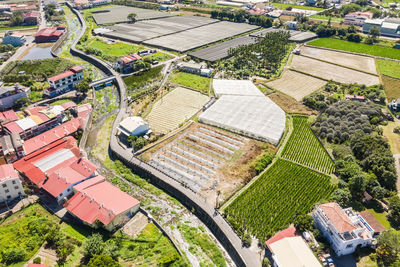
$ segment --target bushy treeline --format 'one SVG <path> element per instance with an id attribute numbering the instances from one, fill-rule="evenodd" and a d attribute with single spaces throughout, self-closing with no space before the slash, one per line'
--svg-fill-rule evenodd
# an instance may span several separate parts
<path id="1" fill-rule="evenodd" d="M 131 0 L 114 0 L 113 3 L 113 4 L 120 5 L 130 6 L 135 7 L 149 9 L 159 9 L 160 5 L 156 3 L 147 2 L 142 2 Z"/>
<path id="2" fill-rule="evenodd" d="M 281 65 L 281 63 L 287 54 L 289 49 L 289 40 L 290 34 L 285 31 L 279 31 L 267 33 L 265 37 L 260 39 L 259 41 L 253 44 L 245 45 L 240 46 L 234 49 L 230 49 L 229 54 L 230 58 L 225 65 L 225 69 L 226 69 L 244 76 L 249 76 L 254 74 L 265 75 L 267 72 L 274 73 L 278 70 Z"/>
<path id="3" fill-rule="evenodd" d="M 323 110 L 328 107 L 328 105 L 335 103 L 341 100 L 345 94 L 363 96 L 372 101 L 383 103 L 385 102 L 385 94 L 382 85 L 374 85 L 368 87 L 364 85 L 352 84 L 339 84 L 332 82 L 328 82 L 324 87 L 324 92 L 316 92 L 308 96 L 304 97 L 302 101 L 304 105 L 316 110 Z"/>
<path id="4" fill-rule="evenodd" d="M 265 15 L 251 15 L 245 11 L 241 9 L 235 10 L 236 11 L 227 10 L 221 9 L 223 10 L 215 10 L 211 11 L 211 18 L 222 20 L 225 20 L 235 22 L 244 22 L 248 21 L 249 24 L 260 26 L 266 28 L 272 27 L 273 20 L 274 19 Z"/>

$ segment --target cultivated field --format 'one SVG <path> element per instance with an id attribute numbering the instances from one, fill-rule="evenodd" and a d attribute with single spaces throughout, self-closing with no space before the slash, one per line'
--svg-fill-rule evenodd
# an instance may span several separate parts
<path id="1" fill-rule="evenodd" d="M 368 86 L 379 84 L 379 78 L 376 76 L 357 71 L 332 64 L 324 62 L 318 60 L 297 55 L 294 55 L 292 60 L 291 67 L 302 72 L 326 79 L 335 81 L 343 83 L 353 83 L 364 84 Z"/>
<path id="2" fill-rule="evenodd" d="M 150 113 L 146 118 L 152 130 L 156 133 L 166 133 L 178 127 L 178 125 L 196 114 L 207 102 L 209 98 L 201 93 L 191 90 L 179 87 L 178 87 L 163 97 L 154 104 Z"/>
<path id="3" fill-rule="evenodd" d="M 230 196 L 238 187 L 246 182 L 252 177 L 246 177 L 248 174 L 255 175 L 249 168 L 253 162 L 264 150 L 262 143 L 239 136 L 201 124 L 195 123 L 188 129 L 173 140 L 166 144 L 161 144 L 162 147 L 154 152 L 149 151 L 145 157 L 150 159 L 150 164 L 162 169 L 173 177 L 193 190 L 201 194 L 209 203 L 214 204 L 217 196 L 217 191 L 221 191 L 220 199 Z"/>
<path id="4" fill-rule="evenodd" d="M 317 112 L 297 101 L 291 97 L 285 94 L 278 92 L 274 92 L 276 93 L 269 94 L 268 97 L 287 113 L 292 114 L 300 114 L 309 115 L 316 114 Z"/>
<path id="5" fill-rule="evenodd" d="M 301 54 L 307 56 L 337 64 L 348 67 L 367 72 L 377 74 L 374 58 L 370 57 L 348 54 L 350 53 L 345 53 L 316 48 L 308 47 L 301 47 Z"/>
<path id="6" fill-rule="evenodd" d="M 376 63 L 380 74 L 385 75 L 391 77 L 400 79 L 400 66 L 399 62 L 389 60 L 377 59 L 376 58 Z"/>
<path id="7" fill-rule="evenodd" d="M 382 83 L 384 87 L 385 93 L 388 100 L 389 101 L 394 100 L 400 98 L 400 89 L 399 91 L 400 85 L 400 79 L 391 78 L 386 76 L 382 76 Z"/>
<path id="8" fill-rule="evenodd" d="M 299 101 L 304 97 L 308 95 L 317 90 L 326 84 L 326 81 L 309 76 L 304 74 L 289 70 L 288 70 L 283 73 L 282 77 L 273 81 L 266 83 L 266 85 L 271 87 L 288 95 L 294 98 Z"/>
<path id="9" fill-rule="evenodd" d="M 303 165 L 316 170 L 329 174 L 333 172 L 334 168 L 334 164 L 332 160 L 329 156 L 324 148 L 310 128 L 310 124 L 308 121 L 308 117 L 300 116 L 293 116 L 293 124 L 294 128 L 288 141 L 286 144 L 282 154 L 282 157 Z"/>
<path id="10" fill-rule="evenodd" d="M 275 232 L 287 226 L 292 222 L 293 216 L 299 213 L 306 213 L 310 211 L 315 203 L 328 197 L 335 187 L 330 184 L 330 177 L 313 171 L 309 169 L 282 159 L 278 159 L 264 174 L 229 205 L 225 210 L 228 220 L 234 228 L 240 232 L 243 232 L 243 227 L 258 238 L 261 242 L 266 240 Z"/>

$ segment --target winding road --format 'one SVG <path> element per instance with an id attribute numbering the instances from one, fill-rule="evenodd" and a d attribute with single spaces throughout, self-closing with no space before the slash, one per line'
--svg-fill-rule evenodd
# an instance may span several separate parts
<path id="1" fill-rule="evenodd" d="M 131 167 L 149 177 L 155 178 L 155 183 L 160 186 L 188 207 L 194 209 L 196 214 L 203 223 L 207 225 L 220 242 L 226 249 L 237 266 L 261 267 L 261 263 L 259 254 L 243 246 L 242 241 L 230 226 L 220 214 L 202 198 L 172 178 L 148 164 L 135 157 L 130 149 L 123 148 L 118 142 L 116 135 L 117 127 L 120 122 L 126 115 L 127 108 L 126 87 L 120 75 L 105 62 L 95 57 L 86 54 L 76 48 L 76 45 L 86 31 L 86 24 L 81 14 L 77 10 L 73 9 L 69 2 L 67 2 L 68 7 L 77 15 L 82 26 L 82 30 L 73 43 L 70 49 L 71 54 L 79 57 L 91 63 L 100 69 L 108 76 L 115 76 L 120 95 L 120 104 L 119 111 L 113 124 L 110 140 L 110 148 L 114 155 Z M 171 63 L 169 61 L 164 69 L 166 74 Z"/>

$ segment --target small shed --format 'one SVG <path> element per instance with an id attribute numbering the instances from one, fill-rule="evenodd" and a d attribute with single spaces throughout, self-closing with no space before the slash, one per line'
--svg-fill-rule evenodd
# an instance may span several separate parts
<path id="1" fill-rule="evenodd" d="M 131 136 L 142 136 L 146 134 L 149 130 L 149 126 L 147 122 L 144 121 L 142 117 L 137 116 L 133 116 L 127 118 L 120 122 L 119 126 L 118 127 L 118 131 L 128 137 Z"/>

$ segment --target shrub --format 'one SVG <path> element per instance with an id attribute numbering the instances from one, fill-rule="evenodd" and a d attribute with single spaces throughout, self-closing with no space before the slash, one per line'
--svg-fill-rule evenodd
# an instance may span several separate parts
<path id="1" fill-rule="evenodd" d="M 40 257 L 36 257 L 33 261 L 34 264 L 41 264 L 41 258 Z"/>
<path id="2" fill-rule="evenodd" d="M 2 262 L 8 265 L 19 262 L 24 260 L 26 255 L 26 251 L 24 249 L 20 248 L 12 248 L 8 249 L 3 252 L 2 253 Z"/>

